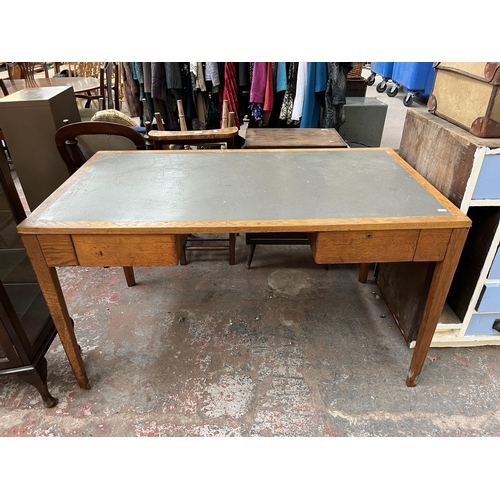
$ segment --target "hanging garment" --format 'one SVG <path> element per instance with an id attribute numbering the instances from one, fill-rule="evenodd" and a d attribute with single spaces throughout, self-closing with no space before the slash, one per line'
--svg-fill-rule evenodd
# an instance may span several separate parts
<path id="1" fill-rule="evenodd" d="M 238 84 L 241 88 L 242 87 L 250 86 L 251 82 L 250 72 L 251 64 L 252 63 L 244 62 L 239 62 L 238 65 L 237 69 L 238 77 Z"/>
<path id="2" fill-rule="evenodd" d="M 276 86 L 276 90 L 274 91 L 279 92 L 287 90 L 287 86 L 286 63 L 284 62 L 279 62 L 277 63 Z"/>
<path id="3" fill-rule="evenodd" d="M 239 112 L 240 124 L 245 116 L 248 116 L 249 103 L 251 80 L 251 70 L 252 62 L 239 62 L 237 65 L 238 93 L 239 108 Z"/>
<path id="4" fill-rule="evenodd" d="M 216 87 L 220 85 L 220 79 L 218 69 L 218 63 L 214 62 L 206 62 L 205 67 L 205 80 L 207 81 L 211 81 L 213 87 Z"/>
<path id="5" fill-rule="evenodd" d="M 273 63 L 269 62 L 267 64 L 266 85 L 264 101 L 263 108 L 263 124 L 268 125 L 273 107 L 274 101 L 274 74 Z"/>
<path id="6" fill-rule="evenodd" d="M 254 103 L 263 104 L 264 102 L 266 85 L 267 71 L 267 62 L 255 62 L 253 66 L 252 80 L 251 84 L 250 93 L 250 103 Z"/>
<path id="7" fill-rule="evenodd" d="M 268 127 L 277 128 L 287 126 L 283 121 L 279 120 L 281 110 L 285 91 L 281 91 L 279 92 L 275 92 L 274 99 L 273 109 L 268 123 Z"/>
<path id="8" fill-rule="evenodd" d="M 265 96 L 267 77 L 267 62 L 254 62 L 252 66 L 252 75 L 249 99 L 249 105 L 251 112 L 251 116 L 254 122 L 256 122 L 260 125 L 263 118 L 263 105 Z"/>
<path id="9" fill-rule="evenodd" d="M 292 120 L 297 121 L 301 119 L 303 109 L 304 99 L 307 81 L 307 62 L 299 62 L 298 66 L 297 77 L 297 81 L 296 92 L 293 107 L 292 116 Z"/>
<path id="10" fill-rule="evenodd" d="M 324 99 L 324 94 L 326 90 L 327 80 L 327 67 L 325 62 L 308 62 L 308 75 L 301 121 L 300 128 L 315 128 L 319 126 L 320 113 L 321 105 Z"/>
<path id="11" fill-rule="evenodd" d="M 190 62 L 190 69 L 194 83 L 193 87 L 202 91 L 202 92 L 206 91 L 206 87 L 204 77 L 202 62 Z"/>
<path id="12" fill-rule="evenodd" d="M 176 62 L 165 62 L 165 75 L 167 91 L 166 92 L 167 97 L 166 99 L 169 109 L 169 113 L 175 120 L 177 124 L 178 121 L 178 108 L 177 101 L 183 99 L 183 86 L 180 63 Z M 180 124 L 174 129 L 175 130 L 180 129 Z"/>
<path id="13" fill-rule="evenodd" d="M 124 97 L 130 117 L 140 117 L 142 114 L 142 108 L 139 96 L 140 91 L 138 81 L 133 79 L 132 63 L 128 62 L 121 63 L 121 72 L 123 81 L 124 93 Z"/>
<path id="14" fill-rule="evenodd" d="M 328 77 L 325 95 L 325 109 L 323 119 L 323 128 L 334 128 L 338 130 L 345 120 L 345 111 L 347 75 L 352 66 L 352 63 L 328 62 L 327 67 Z"/>
<path id="15" fill-rule="evenodd" d="M 292 124 L 292 118 L 293 104 L 296 91 L 297 74 L 298 64 L 299 63 L 293 62 L 289 64 L 287 83 L 287 89 L 283 98 L 283 102 L 279 119 L 285 121 L 288 125 Z"/>
<path id="16" fill-rule="evenodd" d="M 142 63 L 143 67 L 144 85 L 144 92 L 147 93 L 151 93 L 151 62 L 144 62 Z"/>
<path id="17" fill-rule="evenodd" d="M 164 70 L 164 64 L 160 62 L 151 62 L 151 92 L 152 98 L 158 100 L 162 101 L 166 101 L 166 80 Z"/>
<path id="18" fill-rule="evenodd" d="M 208 105 L 206 93 L 206 87 L 202 62 L 190 62 L 190 68 L 192 84 L 194 91 L 194 99 L 197 111 L 197 118 L 193 120 L 193 128 L 198 130 L 206 128 Z"/>
<path id="19" fill-rule="evenodd" d="M 153 62 L 151 65 L 151 94 L 155 112 L 160 112 L 162 118 L 164 122 L 164 127 L 168 130 L 179 130 L 178 117 L 172 106 L 172 102 L 169 103 L 167 91 L 165 70 L 165 66 L 163 62 Z"/>
<path id="20" fill-rule="evenodd" d="M 137 79 L 139 83 L 144 83 L 143 64 L 142 62 L 134 62 L 133 65 L 134 69 L 135 79 Z"/>
<path id="21" fill-rule="evenodd" d="M 144 92 L 144 79 L 142 67 L 142 63 L 140 62 L 133 62 L 132 64 L 134 81 L 136 79 L 139 84 L 139 100 L 142 102 L 145 97 Z"/>
<path id="22" fill-rule="evenodd" d="M 238 92 L 236 76 L 236 64 L 233 62 L 225 62 L 224 79 L 224 89 L 222 95 L 223 95 L 222 99 L 228 101 L 228 112 L 234 112 L 235 116 L 235 126 L 240 128 L 239 108 L 238 99 Z"/>
<path id="23" fill-rule="evenodd" d="M 143 62 L 142 65 L 144 84 L 143 89 L 146 102 L 145 105 L 148 108 L 143 110 L 144 114 L 143 121 L 148 121 L 148 120 L 152 122 L 154 114 L 154 107 L 151 95 L 151 62 Z"/>
<path id="24" fill-rule="evenodd" d="M 183 89 L 183 84 L 182 80 L 181 73 L 180 63 L 176 62 L 165 62 L 165 71 L 167 88 L 172 90 L 173 89 Z"/>
<path id="25" fill-rule="evenodd" d="M 265 93 L 263 109 L 265 111 L 271 111 L 273 107 L 274 89 L 274 77 L 272 63 L 268 62 L 267 64 L 266 81 Z"/>
<path id="26" fill-rule="evenodd" d="M 189 130 L 194 129 L 192 124 L 194 119 L 197 119 L 197 113 L 195 104 L 189 65 L 188 63 L 183 63 L 181 69 L 181 75 L 183 83 L 183 87 L 185 90 L 183 100 L 183 104 L 186 122 Z"/>
<path id="27" fill-rule="evenodd" d="M 220 117 L 218 107 L 218 94 L 214 94 L 210 93 L 208 101 L 209 101 L 207 115 L 207 123 L 206 125 L 207 129 L 216 129 L 220 127 Z"/>

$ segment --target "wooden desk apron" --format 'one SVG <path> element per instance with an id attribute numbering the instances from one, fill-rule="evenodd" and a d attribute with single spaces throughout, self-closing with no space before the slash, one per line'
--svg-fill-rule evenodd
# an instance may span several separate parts
<path id="1" fill-rule="evenodd" d="M 81 387 L 90 387 L 57 275 L 55 266 L 177 266 L 182 236 L 191 233 L 236 232 L 307 232 L 316 263 L 359 263 L 413 261 L 432 261 L 436 263 L 406 384 L 413 387 L 423 366 L 471 221 L 391 150 L 379 149 L 288 150 L 256 151 L 235 150 L 99 152 L 18 226 L 67 355 Z"/>

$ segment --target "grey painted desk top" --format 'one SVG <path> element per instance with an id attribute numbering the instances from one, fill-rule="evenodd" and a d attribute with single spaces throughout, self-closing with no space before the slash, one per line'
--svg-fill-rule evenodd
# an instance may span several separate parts
<path id="1" fill-rule="evenodd" d="M 41 222 L 109 222 L 214 221 L 336 219 L 420 216 L 446 216 L 450 213 L 417 182 L 384 150 L 295 151 L 297 152 L 270 151 L 256 152 L 175 152 L 105 153 L 58 199 L 44 211 L 35 214 Z"/>

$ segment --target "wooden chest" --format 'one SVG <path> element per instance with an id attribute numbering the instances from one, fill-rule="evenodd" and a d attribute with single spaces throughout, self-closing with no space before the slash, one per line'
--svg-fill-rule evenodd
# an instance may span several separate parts
<path id="1" fill-rule="evenodd" d="M 436 71 L 433 88 L 428 100 L 428 109 L 433 113 L 479 137 L 486 138 L 500 138 L 500 62 L 439 62 L 434 64 Z"/>
<path id="2" fill-rule="evenodd" d="M 346 84 L 346 97 L 365 97 L 367 89 L 367 80 L 362 77 L 354 77 L 352 78 L 348 78 Z"/>

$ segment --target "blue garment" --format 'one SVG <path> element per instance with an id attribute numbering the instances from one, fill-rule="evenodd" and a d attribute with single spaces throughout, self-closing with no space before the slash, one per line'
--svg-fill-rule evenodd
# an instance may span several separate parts
<path id="1" fill-rule="evenodd" d="M 301 121 L 300 128 L 315 128 L 319 126 L 319 120 L 321 104 L 321 93 L 326 91 L 327 81 L 327 67 L 325 62 L 308 62 L 308 74 Z"/>
<path id="2" fill-rule="evenodd" d="M 278 92 L 287 90 L 286 62 L 278 62 L 277 64 L 276 87 L 275 92 Z"/>

